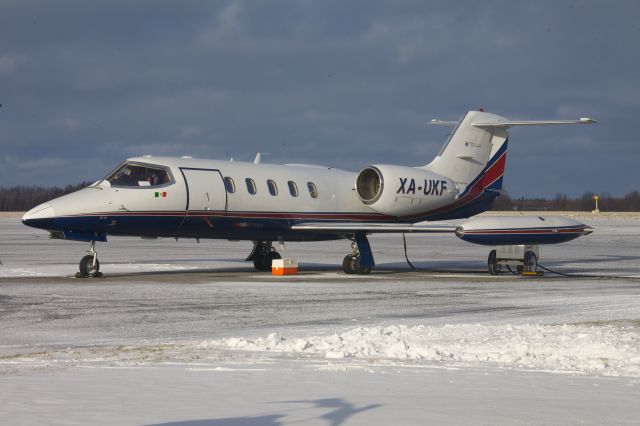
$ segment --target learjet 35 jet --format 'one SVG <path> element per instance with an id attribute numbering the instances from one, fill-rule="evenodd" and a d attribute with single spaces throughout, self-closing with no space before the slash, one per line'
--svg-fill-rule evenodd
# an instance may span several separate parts
<path id="1" fill-rule="evenodd" d="M 344 258 L 343 268 L 346 273 L 367 274 L 375 264 L 367 235 L 372 233 L 451 232 L 467 242 L 488 245 L 537 244 L 563 243 L 589 233 L 591 228 L 574 220 L 561 217 L 483 217 L 470 220 L 459 226 L 426 223 L 467 218 L 491 209 L 502 188 L 510 127 L 523 126 L 595 123 L 592 119 L 537 121 L 514 121 L 481 110 L 466 112 L 432 163 L 416 167 L 384 164 L 370 165 L 355 173 L 328 167 L 290 164 L 281 165 L 200 159 L 144 156 L 126 160 L 105 178 L 81 190 L 49 201 L 30 210 L 21 218 L 24 224 L 50 231 L 50 237 L 91 243 L 89 253 L 80 261 L 78 277 L 100 276 L 95 241 L 106 242 L 107 235 L 244 240 L 253 241 L 254 247 L 248 258 L 258 270 L 269 270 L 273 259 L 281 258 L 271 242 L 351 239 L 351 252 Z"/>

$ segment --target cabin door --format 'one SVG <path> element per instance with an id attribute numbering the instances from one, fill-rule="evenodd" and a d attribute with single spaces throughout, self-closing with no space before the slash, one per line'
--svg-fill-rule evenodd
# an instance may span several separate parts
<path id="1" fill-rule="evenodd" d="M 225 211 L 227 206 L 227 195 L 222 176 L 219 170 L 215 169 L 200 169 L 180 168 L 185 178 L 187 189 L 187 212 L 204 211 Z"/>

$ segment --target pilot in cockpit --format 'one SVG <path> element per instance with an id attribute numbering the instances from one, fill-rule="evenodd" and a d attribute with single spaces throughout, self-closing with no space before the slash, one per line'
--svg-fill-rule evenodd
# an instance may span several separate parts
<path id="1" fill-rule="evenodd" d="M 148 177 L 147 179 L 150 185 L 153 186 L 157 185 L 160 183 L 160 179 L 156 172 L 152 172 Z"/>
<path id="2" fill-rule="evenodd" d="M 131 175 L 131 171 L 128 167 L 124 167 L 119 174 L 115 177 L 111 183 L 118 186 L 131 186 L 136 184 L 135 180 Z"/>

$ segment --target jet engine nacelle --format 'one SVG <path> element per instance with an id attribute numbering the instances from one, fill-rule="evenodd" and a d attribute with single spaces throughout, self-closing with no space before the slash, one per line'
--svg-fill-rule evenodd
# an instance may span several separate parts
<path id="1" fill-rule="evenodd" d="M 366 167 L 359 172 L 355 183 L 357 195 L 361 201 L 379 213 L 391 216 L 400 217 L 417 215 L 443 207 L 454 202 L 459 190 L 453 181 L 441 175 L 430 172 L 420 168 L 389 165 L 375 165 Z"/>

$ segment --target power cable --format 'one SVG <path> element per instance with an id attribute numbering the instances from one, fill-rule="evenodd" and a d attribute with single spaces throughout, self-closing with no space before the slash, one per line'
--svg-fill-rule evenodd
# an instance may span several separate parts
<path id="1" fill-rule="evenodd" d="M 408 257 L 407 250 L 407 245 L 406 240 L 405 233 L 402 233 L 403 243 L 404 249 L 404 253 L 406 261 L 413 271 L 417 271 L 417 269 L 411 262 Z"/>
<path id="2" fill-rule="evenodd" d="M 618 279 L 633 280 L 640 281 L 640 277 L 634 276 L 625 276 L 603 275 L 581 274 L 572 274 L 564 273 L 552 270 L 538 263 L 538 267 L 550 273 L 556 274 L 562 276 L 574 278 L 585 278 L 608 279 Z"/>
<path id="3" fill-rule="evenodd" d="M 599 275 L 583 274 L 572 274 L 555 271 L 548 268 L 538 263 L 539 268 L 550 273 L 566 277 L 575 278 L 585 278 L 608 279 L 620 279 L 640 281 L 640 277 L 626 276 Z M 402 233 L 404 253 L 405 258 L 407 263 L 413 271 L 419 271 L 412 263 L 408 258 L 407 245 L 405 233 Z M 507 263 L 506 267 L 509 272 L 514 275 L 518 275 L 518 273 L 512 270 Z"/>

